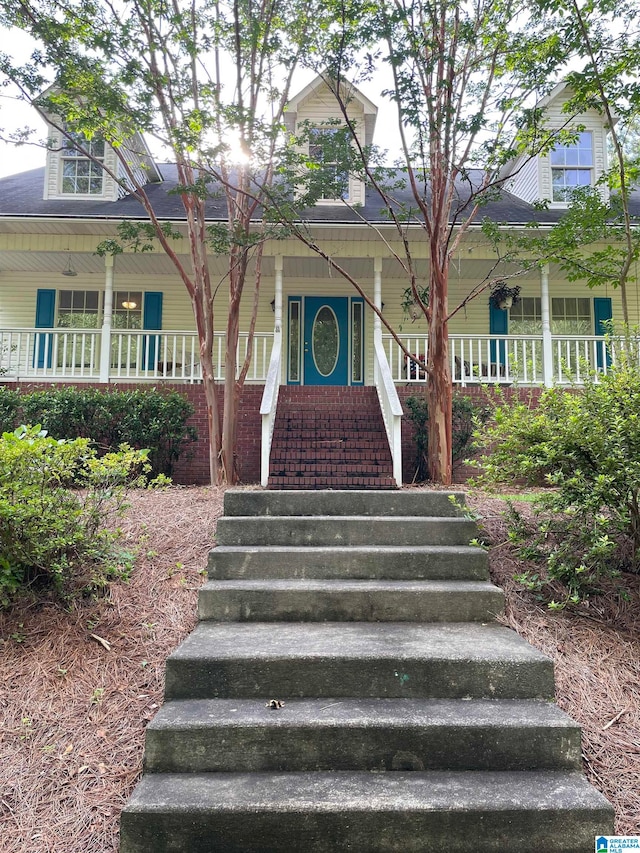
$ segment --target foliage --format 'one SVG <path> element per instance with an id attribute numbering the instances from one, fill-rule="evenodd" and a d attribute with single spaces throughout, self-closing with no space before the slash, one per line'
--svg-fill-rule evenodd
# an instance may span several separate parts
<path id="1" fill-rule="evenodd" d="M 276 175 L 281 164 L 295 158 L 283 118 L 293 73 L 309 43 L 310 28 L 321 26 L 324 5 L 316 0 L 272 0 L 266 5 L 243 0 L 196 3 L 180 0 L 165 5 L 151 0 L 121 4 L 92 0 L 79 4 L 71 0 L 7 0 L 0 7 L 0 25 L 22 29 L 33 39 L 33 50 L 27 62 L 11 56 L 10 45 L 0 55 L 0 85 L 12 86 L 18 97 L 32 104 L 54 129 L 61 144 L 88 158 L 144 209 L 144 221 L 127 223 L 97 248 L 98 254 L 116 256 L 127 250 L 147 252 L 158 246 L 167 256 L 189 295 L 198 336 L 210 440 L 209 464 L 212 482 L 234 481 L 239 397 L 250 363 L 257 312 L 264 242 L 284 236 L 287 230 L 269 212 L 271 194 L 278 194 Z M 160 218 L 144 153 L 141 157 L 139 133 L 146 133 L 169 151 L 178 175 L 173 191 L 183 207 L 184 226 L 179 229 Z M 213 346 L 216 331 L 224 329 L 226 336 L 223 406 L 216 391 Z M 242 294 L 250 307 L 246 356 L 237 364 Z M 95 156 L 91 140 L 108 143 L 118 165 Z M 207 258 L 212 252 L 225 257 L 226 273 L 216 279 Z M 186 236 L 184 253 L 176 250 L 174 240 Z"/>
<path id="2" fill-rule="evenodd" d="M 340 102 L 343 122 L 352 133 L 352 145 L 367 183 L 374 191 L 399 241 L 386 244 L 400 266 L 408 289 L 402 302 L 411 317 L 424 315 L 430 337 L 426 366 L 429 434 L 428 451 L 430 479 L 447 484 L 451 481 L 452 388 L 448 336 L 448 321 L 471 300 L 509 273 L 498 269 L 500 257 L 474 281 L 469 294 L 456 306 L 449 306 L 449 280 L 451 265 L 459 261 L 461 240 L 507 180 L 503 165 L 521 155 L 524 163 L 554 141 L 548 133 L 542 143 L 530 129 L 540 123 L 540 113 L 528 105 L 552 90 L 554 76 L 567 57 L 549 15 L 531 15 L 523 6 L 500 0 L 483 0 L 469 5 L 452 0 L 399 0 L 393 3 L 372 3 L 367 0 L 352 0 L 348 3 L 330 1 L 325 4 L 334 24 L 321 32 L 322 48 L 319 52 L 327 84 Z M 388 68 L 389 85 L 382 93 L 396 108 L 401 151 L 395 175 L 382 168 L 349 112 L 350 82 L 368 81 L 377 65 Z M 309 245 L 353 283 L 352 277 L 335 266 L 329 252 Z M 408 358 L 412 355 L 395 336 Z M 396 192 L 399 180 L 404 192 Z"/>
<path id="3" fill-rule="evenodd" d="M 570 193 L 568 210 L 555 227 L 548 229 L 532 221 L 529 235 L 505 235 L 506 239 L 495 241 L 506 253 L 505 260 L 516 260 L 524 267 L 545 263 L 557 263 L 570 281 L 582 280 L 590 287 L 604 284 L 620 290 L 624 323 L 629 323 L 627 285 L 637 279 L 635 270 L 640 253 L 640 228 L 629 201 L 640 177 L 640 159 L 634 145 L 640 112 L 640 8 L 635 0 L 605 0 L 581 3 L 573 0 L 531 0 L 531 13 L 534 19 L 540 16 L 553 18 L 558 40 L 573 59 L 569 66 L 579 70 L 569 71 L 564 77 L 567 98 L 563 106 L 563 127 L 558 135 L 559 140 L 568 142 L 586 127 L 579 122 L 589 112 L 601 116 L 607 129 L 609 167 L 592 186 L 577 188 Z M 538 133 L 548 133 L 543 115 Z"/>
<path id="4" fill-rule="evenodd" d="M 70 386 L 61 386 L 53 389 L 23 394 L 0 386 L 0 430 L 11 430 L 21 423 L 40 423 L 49 433 L 62 438 L 87 438 L 92 440 L 100 453 L 115 451 L 123 442 L 137 449 L 147 448 L 149 461 L 155 473 L 171 474 L 175 464 L 197 437 L 197 431 L 187 423 L 194 409 L 187 399 L 177 392 L 140 389 L 131 391 L 104 391 L 94 388 L 78 388 Z"/>
<path id="5" fill-rule="evenodd" d="M 520 545 L 525 557 L 546 563 L 547 581 L 560 583 L 564 597 L 557 606 L 587 597 L 597 589 L 600 579 L 615 576 L 621 570 L 636 572 L 640 571 L 640 367 L 628 350 L 618 349 L 616 361 L 607 374 L 589 377 L 582 392 L 553 388 L 544 391 L 537 405 L 532 400 L 509 403 L 498 397 L 491 425 L 475 436 L 488 447 L 479 463 L 484 470 L 478 481 L 483 484 L 523 482 L 551 486 L 534 503 L 536 521 L 534 528 L 528 527 L 514 510 L 511 514 L 512 539 Z M 519 578 L 541 589 L 546 582 L 538 572 Z"/>
<path id="6" fill-rule="evenodd" d="M 0 440 L 0 605 L 5 606 L 26 587 L 52 592 L 64 598 L 101 588 L 112 578 L 126 578 L 130 569 L 131 557 L 116 548 L 117 533 L 106 529 L 106 524 L 122 510 L 126 486 L 142 484 L 148 467 L 146 450 L 134 450 L 124 443 L 117 451 L 99 457 L 87 438 L 54 440 L 39 425 L 34 427 L 21 426 L 13 432 L 5 432 Z"/>
<path id="7" fill-rule="evenodd" d="M 454 395 L 452 405 L 453 412 L 452 421 L 452 463 L 458 462 L 464 458 L 469 447 L 476 427 L 486 421 L 489 411 L 487 407 L 473 402 L 472 398 Z M 424 397 L 411 396 L 405 401 L 408 412 L 408 416 L 414 428 L 414 439 L 416 447 L 416 471 L 414 477 L 414 482 L 423 482 L 428 479 L 428 421 L 429 415 L 427 402 Z"/>

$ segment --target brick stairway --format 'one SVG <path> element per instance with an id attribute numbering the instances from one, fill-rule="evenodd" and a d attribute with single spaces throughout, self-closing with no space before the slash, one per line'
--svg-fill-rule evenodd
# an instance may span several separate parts
<path id="1" fill-rule="evenodd" d="M 283 386 L 280 390 L 270 458 L 270 472 L 268 487 L 275 489 L 386 489 L 395 487 L 391 456 L 375 387 L 303 387 Z"/>

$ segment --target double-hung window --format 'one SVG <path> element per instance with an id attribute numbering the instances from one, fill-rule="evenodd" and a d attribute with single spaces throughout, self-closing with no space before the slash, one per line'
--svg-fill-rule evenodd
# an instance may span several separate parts
<path id="1" fill-rule="evenodd" d="M 570 200 L 572 192 L 581 187 L 593 185 L 593 169 L 594 165 L 592 132 L 585 131 L 578 134 L 577 138 L 571 143 L 557 145 L 550 154 L 550 158 L 552 174 L 552 201 L 557 202 L 566 202 Z"/>
<path id="2" fill-rule="evenodd" d="M 71 138 L 64 137 L 62 142 L 61 159 L 61 171 L 62 175 L 61 190 L 63 194 L 86 195 L 103 195 L 104 175 L 102 164 L 105 154 L 105 141 L 97 137 L 89 141 L 81 134 L 71 134 Z"/>
<path id="3" fill-rule="evenodd" d="M 309 142 L 309 160 L 317 166 L 313 174 L 313 180 L 317 187 L 319 201 L 337 201 L 349 199 L 349 174 L 347 165 L 348 159 L 346 145 L 345 128 L 330 127 L 326 128 L 311 128 Z"/>

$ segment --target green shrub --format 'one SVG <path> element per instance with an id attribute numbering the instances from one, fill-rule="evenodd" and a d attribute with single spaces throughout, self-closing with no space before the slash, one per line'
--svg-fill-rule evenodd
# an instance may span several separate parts
<path id="1" fill-rule="evenodd" d="M 107 523 L 123 510 L 126 486 L 142 484 L 141 477 L 149 468 L 146 451 L 124 446 L 99 458 L 87 439 L 55 440 L 38 427 L 23 427 L 11 433 L 4 433 L 0 441 L 0 604 L 6 606 L 12 598 L 27 586 L 53 592 L 64 597 L 101 587 L 113 578 L 127 576 L 131 559 L 116 548 L 117 533 L 106 529 Z"/>
<path id="2" fill-rule="evenodd" d="M 532 401 L 509 404 L 498 398 L 492 425 L 476 435 L 490 448 L 479 462 L 485 470 L 478 479 L 481 484 L 510 483 L 516 480 L 553 487 L 535 502 L 535 528 L 528 527 L 512 510 L 512 539 L 524 547 L 524 556 L 546 562 L 546 579 L 537 572 L 527 573 L 519 578 L 532 587 L 540 589 L 548 583 L 561 585 L 564 597 L 560 602 L 552 601 L 552 606 L 560 606 L 569 601 L 577 602 L 598 590 L 601 578 L 616 576 L 622 570 L 637 572 L 640 568 L 640 368 L 622 354 L 608 374 L 590 377 L 582 390 L 546 389 L 536 407 Z"/>
<path id="3" fill-rule="evenodd" d="M 454 465 L 465 457 L 473 436 L 476 423 L 484 423 L 488 415 L 487 407 L 474 403 L 471 398 L 454 395 L 452 403 L 452 461 Z M 416 472 L 414 476 L 414 482 L 422 482 L 428 479 L 428 413 L 427 402 L 424 397 L 411 396 L 405 401 L 408 412 L 408 416 L 414 427 L 414 439 L 416 447 Z"/>
<path id="4" fill-rule="evenodd" d="M 12 430 L 18 425 L 19 419 L 19 410 L 21 397 L 20 393 L 6 386 L 0 386 L 0 433 Z"/>
<path id="5" fill-rule="evenodd" d="M 99 453 L 116 450 L 123 442 L 135 448 L 148 448 L 149 461 L 155 473 L 171 474 L 176 463 L 190 444 L 197 439 L 197 431 L 186 423 L 194 410 L 187 399 L 177 392 L 146 389 L 127 391 L 106 391 L 89 387 L 60 386 L 23 395 L 3 389 L 0 399 L 0 427 L 3 431 L 12 430 L 21 423 L 38 423 L 51 434 L 63 438 L 89 437 L 95 444 Z"/>

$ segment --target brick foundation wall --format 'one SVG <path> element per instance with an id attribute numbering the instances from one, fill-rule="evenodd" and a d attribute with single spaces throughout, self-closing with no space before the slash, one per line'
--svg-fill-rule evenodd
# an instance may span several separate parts
<path id="1" fill-rule="evenodd" d="M 237 461 L 241 484 L 260 483 L 261 449 L 261 419 L 259 411 L 264 385 L 245 385 L 241 396 L 239 412 Z M 195 411 L 189 423 L 196 427 L 199 437 L 197 442 L 190 447 L 187 455 L 178 461 L 174 471 L 173 479 L 175 483 L 185 485 L 206 485 L 209 481 L 208 452 L 208 433 L 205 396 L 202 384 L 173 384 L 167 387 L 184 395 L 191 402 Z M 407 484 L 412 482 L 415 472 L 415 458 L 414 429 L 409 419 L 404 417 L 402 427 L 403 480 Z M 519 388 L 503 387 L 502 392 L 507 400 L 513 397 L 538 399 L 542 392 L 542 388 Z M 96 383 L 69 383 L 64 384 L 79 387 L 94 387 L 105 390 L 139 390 L 142 386 L 138 383 L 114 383 L 107 385 Z M 465 388 L 454 387 L 454 395 L 466 396 L 480 403 L 488 399 L 482 386 L 469 386 Z M 52 383 L 0 383 L 24 393 L 50 388 Z M 399 397 L 405 411 L 404 401 L 411 396 L 418 396 L 424 393 L 424 386 L 412 385 L 397 388 Z M 463 484 L 474 472 L 473 468 L 460 464 L 454 468 L 454 482 Z M 323 393 L 322 385 L 310 388 L 310 394 L 319 406 L 329 391 Z M 223 389 L 219 387 L 218 391 L 221 406 Z M 345 396 L 354 389 L 345 389 Z"/>
<path id="2" fill-rule="evenodd" d="M 173 473 L 173 482 L 184 485 L 205 485 L 209 483 L 208 440 L 208 429 L 205 394 L 201 384 L 172 384 L 163 386 L 172 391 L 176 391 L 186 397 L 194 407 L 194 413 L 189 422 L 198 432 L 198 441 L 190 446 L 187 452 L 178 462 Z M 261 419 L 259 411 L 264 385 L 246 385 L 242 392 L 239 411 L 237 461 L 242 483 L 256 483 L 260 481 L 261 447 Z M 5 383 L 1 384 L 25 394 L 35 391 L 49 389 L 55 384 L 83 388 L 92 387 L 106 391 L 134 391 L 145 387 L 139 383 L 76 383 L 72 382 L 58 383 Z M 218 392 L 221 408 L 222 404 L 223 389 L 219 387 Z"/>
<path id="3" fill-rule="evenodd" d="M 414 428 L 409 418 L 405 416 L 402 423 L 402 440 L 403 482 L 409 485 L 413 480 L 416 468 L 416 452 L 414 440 Z M 532 397 L 535 401 L 539 398 L 543 390 L 542 388 L 524 388 L 500 386 L 506 400 L 516 399 L 525 399 Z M 487 402 L 487 392 L 484 387 L 477 385 L 472 385 L 465 388 L 455 386 L 453 390 L 454 396 L 467 397 L 479 404 Z M 415 385 L 396 388 L 405 413 L 407 413 L 405 402 L 408 397 L 415 396 L 421 396 L 425 394 L 425 386 Z M 471 466 L 459 463 L 454 464 L 453 477 L 454 483 L 465 483 L 477 470 Z M 489 386 L 489 396 L 491 391 Z"/>

